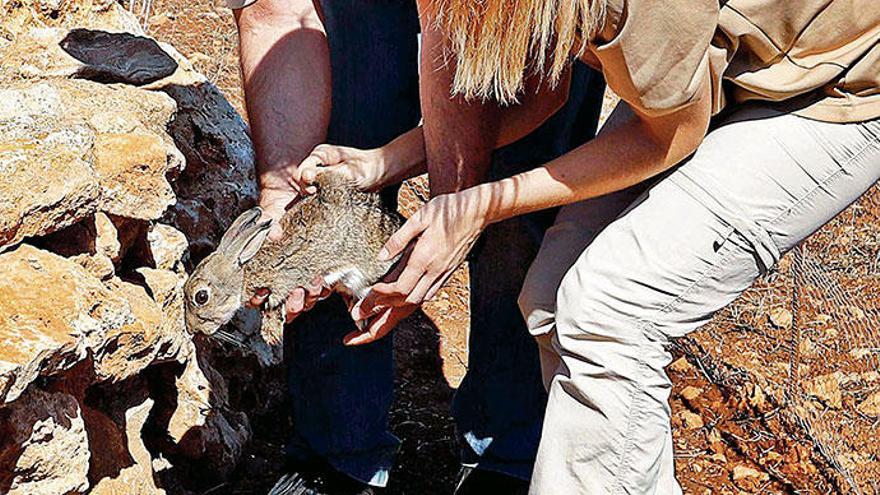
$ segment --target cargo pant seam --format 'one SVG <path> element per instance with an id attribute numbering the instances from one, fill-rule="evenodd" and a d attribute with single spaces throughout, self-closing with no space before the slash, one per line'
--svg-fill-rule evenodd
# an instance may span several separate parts
<path id="1" fill-rule="evenodd" d="M 803 205 L 818 192 L 847 172 L 847 168 L 854 162 L 858 160 L 868 152 L 878 147 L 878 143 L 874 142 L 866 145 L 853 155 L 836 171 L 827 176 L 808 192 L 766 223 L 766 225 L 774 225 L 783 218 L 800 209 Z M 726 260 L 721 259 L 703 272 L 675 298 L 658 310 L 658 314 L 668 313 L 675 309 L 682 299 L 687 295 L 708 276 L 714 274 L 719 265 Z M 737 229 L 729 227 L 730 232 L 725 237 L 726 241 Z M 642 320 L 646 327 L 654 327 L 649 320 Z M 757 227 L 766 230 L 762 225 L 756 222 Z M 682 188 L 674 182 L 671 182 L 677 187 Z M 725 220 L 721 219 L 722 222 L 727 223 Z M 729 243 L 725 242 L 725 246 Z"/>
<path id="2" fill-rule="evenodd" d="M 736 252 L 736 250 L 731 250 L 729 240 L 731 235 L 738 232 L 724 220 L 720 218 L 718 219 L 727 226 L 726 234 L 719 236 L 724 241 L 718 252 L 719 256 L 715 262 L 707 267 L 673 299 L 665 304 L 656 311 L 653 315 L 667 314 L 675 309 L 681 303 L 685 296 L 691 293 L 697 286 L 701 284 L 709 277 L 715 274 Z M 656 330 L 656 325 L 649 319 L 642 318 L 637 320 L 641 333 L 646 333 L 646 330 Z M 683 193 L 691 197 L 687 190 L 686 190 L 675 182 L 670 182 Z M 701 207 L 705 208 L 711 212 L 709 208 L 698 201 Z M 646 335 L 649 340 L 653 340 L 652 335 Z M 722 254 L 720 250 L 728 250 Z"/>
<path id="3" fill-rule="evenodd" d="M 636 381 L 634 386 L 630 393 L 629 408 L 628 406 L 629 416 L 626 433 L 624 439 L 624 445 L 617 464 L 611 472 L 616 472 L 620 470 L 633 471 L 632 462 L 632 457 L 633 447 L 635 440 L 635 430 L 641 419 L 644 408 L 638 407 L 644 395 L 644 390 L 641 381 Z M 616 485 L 612 493 L 618 493 L 625 494 L 624 487 L 625 476 L 616 476 Z M 646 373 L 649 369 L 648 365 L 639 357 L 637 361 L 640 373 Z M 638 347 L 640 348 L 644 347 L 644 343 Z"/>
<path id="4" fill-rule="evenodd" d="M 815 194 L 833 182 L 839 179 L 841 175 L 845 175 L 849 174 L 848 168 L 854 163 L 862 159 L 868 152 L 877 150 L 880 146 L 880 142 L 874 142 L 869 143 L 856 152 L 851 155 L 844 163 L 840 164 L 840 168 L 827 176 L 819 182 L 808 192 L 796 201 L 790 206 L 767 222 L 767 225 L 773 226 L 785 218 L 798 211 L 800 211 L 806 202 L 815 196 Z"/>
<path id="5" fill-rule="evenodd" d="M 644 388 L 640 380 L 637 380 L 630 394 L 631 399 L 628 414 L 629 418 L 622 452 L 615 471 L 625 470 L 629 473 L 635 470 L 631 464 L 633 448 L 635 441 L 635 431 L 642 416 L 643 408 L 636 407 L 641 403 L 644 392 Z M 642 358 L 648 350 L 648 346 L 658 340 L 665 344 L 665 338 L 654 323 L 649 320 L 636 320 L 640 335 L 645 339 L 638 347 L 637 367 L 642 376 L 646 376 L 652 372 L 651 366 Z M 702 283 L 728 263 L 731 258 L 738 252 L 728 247 L 728 252 L 724 253 L 717 262 L 706 270 L 678 296 L 659 310 L 655 314 L 671 311 L 682 301 L 685 294 Z M 616 486 L 613 493 L 625 493 L 625 481 L 630 478 L 620 475 L 616 480 Z"/>

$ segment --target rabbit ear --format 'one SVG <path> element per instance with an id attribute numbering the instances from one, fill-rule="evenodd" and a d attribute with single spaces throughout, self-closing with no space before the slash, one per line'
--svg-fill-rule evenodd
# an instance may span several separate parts
<path id="1" fill-rule="evenodd" d="M 271 221 L 257 222 L 262 214 L 261 208 L 255 207 L 241 214 L 232 224 L 223 236 L 218 247 L 218 251 L 222 252 L 232 259 L 236 259 L 241 266 L 252 258 L 263 244 L 269 232 Z"/>
<path id="2" fill-rule="evenodd" d="M 253 227 L 262 214 L 262 209 L 259 207 L 254 207 L 240 214 L 233 222 L 222 237 L 217 250 L 221 250 L 228 247 L 246 231 L 249 227 Z"/>
<path id="3" fill-rule="evenodd" d="M 252 259 L 258 251 L 267 237 L 271 226 L 271 221 L 267 220 L 259 223 L 247 231 L 247 237 L 243 236 L 244 238 L 242 243 L 236 243 L 237 255 L 239 266 L 243 265 Z"/>

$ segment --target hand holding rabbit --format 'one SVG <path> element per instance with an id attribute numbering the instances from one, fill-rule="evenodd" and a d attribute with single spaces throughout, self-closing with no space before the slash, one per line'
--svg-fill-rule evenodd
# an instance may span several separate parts
<path id="1" fill-rule="evenodd" d="M 316 175 L 316 193 L 297 202 L 281 217 L 279 224 L 282 234 L 278 240 L 267 239 L 271 220 L 261 220 L 263 212 L 259 207 L 247 211 L 237 219 L 223 237 L 217 250 L 198 265 L 184 287 L 187 327 L 193 332 L 212 334 L 231 319 L 235 312 L 255 295 L 268 288 L 269 293 L 262 305 L 263 312 L 262 335 L 272 348 L 277 361 L 281 358 L 282 329 L 285 316 L 284 299 L 294 289 L 308 285 L 318 276 L 326 285 L 360 299 L 364 297 L 369 287 L 383 276 L 397 259 L 378 260 L 378 254 L 385 242 L 402 224 L 402 218 L 384 204 L 378 194 L 359 191 L 342 175 L 326 171 Z"/>

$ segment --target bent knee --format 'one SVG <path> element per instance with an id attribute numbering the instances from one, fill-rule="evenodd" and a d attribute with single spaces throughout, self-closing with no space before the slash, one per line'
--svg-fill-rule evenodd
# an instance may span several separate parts
<path id="1" fill-rule="evenodd" d="M 599 369 L 628 380 L 663 384 L 662 370 L 670 358 L 666 345 L 666 339 L 652 330 L 651 325 L 637 309 L 641 306 L 632 300 L 638 295 L 622 291 L 604 276 L 601 270 L 591 270 L 586 263 L 565 277 L 559 288 L 555 313 L 555 329 L 559 351 L 565 355 L 570 369 L 582 365 L 596 373 Z"/>

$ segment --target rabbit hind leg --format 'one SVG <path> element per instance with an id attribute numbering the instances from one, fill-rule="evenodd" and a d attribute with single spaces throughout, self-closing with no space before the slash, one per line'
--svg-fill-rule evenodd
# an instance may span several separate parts
<path id="1" fill-rule="evenodd" d="M 363 299 L 369 291 L 370 284 L 362 270 L 356 267 L 350 267 L 328 273 L 324 277 L 324 282 L 338 292 L 348 295 L 357 300 Z"/>
<path id="2" fill-rule="evenodd" d="M 358 268 L 353 267 L 351 268 L 332 272 L 324 276 L 324 282 L 338 292 L 350 297 L 345 298 L 349 311 L 361 300 L 368 294 L 370 285 L 364 273 Z M 362 332 L 366 330 L 367 320 L 356 320 L 354 325 Z"/>
<path id="3" fill-rule="evenodd" d="M 272 359 L 272 363 L 278 363 L 282 360 L 283 354 L 283 329 L 285 321 L 285 308 L 283 302 L 278 307 L 271 309 L 264 309 L 261 314 L 261 327 L 260 332 L 262 337 L 271 350 Z"/>

